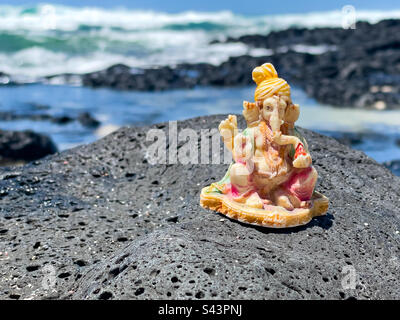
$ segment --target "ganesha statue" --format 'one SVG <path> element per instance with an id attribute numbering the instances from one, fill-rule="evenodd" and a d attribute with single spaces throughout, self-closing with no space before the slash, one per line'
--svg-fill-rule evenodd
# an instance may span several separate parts
<path id="1" fill-rule="evenodd" d="M 315 216 L 324 215 L 327 211 L 329 203 L 328 198 L 314 190 L 318 175 L 316 170 L 312 165 L 312 159 L 308 149 L 307 142 L 295 127 L 300 111 L 299 105 L 291 103 L 290 87 L 286 81 L 279 77 L 273 65 L 267 62 L 253 70 L 252 77 L 257 86 L 255 92 L 255 102 L 243 101 L 243 114 L 248 127 L 240 133 L 238 129 L 236 116 L 231 115 L 218 126 L 225 145 L 232 153 L 233 162 L 222 179 L 202 189 L 200 200 L 201 206 L 224 214 L 231 218 L 247 223 L 276 228 L 292 227 L 306 224 Z"/>

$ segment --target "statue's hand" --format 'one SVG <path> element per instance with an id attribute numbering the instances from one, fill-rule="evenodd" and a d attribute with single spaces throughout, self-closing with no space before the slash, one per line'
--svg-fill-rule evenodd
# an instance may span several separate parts
<path id="1" fill-rule="evenodd" d="M 231 133 L 231 138 L 232 138 L 236 135 L 237 127 L 237 119 L 235 115 L 229 115 L 227 119 L 222 121 L 219 126 L 219 130 L 221 133 L 221 135 L 223 131 L 230 133 Z"/>
<path id="2" fill-rule="evenodd" d="M 310 167 L 312 163 L 312 159 L 309 153 L 305 154 L 302 154 L 297 156 L 293 162 L 293 166 L 296 168 L 306 168 Z"/>
<path id="3" fill-rule="evenodd" d="M 248 126 L 250 126 L 255 123 L 259 120 L 259 113 L 260 111 L 258 106 L 257 103 L 252 103 L 245 101 L 243 101 L 243 115 L 246 121 Z"/>
<path id="4" fill-rule="evenodd" d="M 237 119 L 235 115 L 229 115 L 227 119 L 222 121 L 219 126 L 219 130 L 224 142 L 229 150 L 233 150 L 233 140 L 237 133 Z"/>
<path id="5" fill-rule="evenodd" d="M 281 131 L 278 130 L 278 131 L 273 132 L 272 139 L 272 141 L 280 145 L 286 145 L 290 144 L 294 146 L 295 147 L 301 143 L 301 142 L 297 137 L 288 135 L 283 135 Z"/>
<path id="6" fill-rule="evenodd" d="M 296 168 L 306 168 L 310 166 L 311 166 L 312 161 L 311 157 L 309 153 L 305 151 L 304 146 L 302 143 L 299 143 L 296 148 L 294 157 L 293 166 Z"/>

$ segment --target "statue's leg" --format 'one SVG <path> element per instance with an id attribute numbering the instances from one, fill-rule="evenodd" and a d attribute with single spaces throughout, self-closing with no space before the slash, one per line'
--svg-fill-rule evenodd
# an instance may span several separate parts
<path id="1" fill-rule="evenodd" d="M 273 197 L 275 205 L 282 207 L 288 210 L 292 210 L 295 208 L 300 206 L 300 201 L 294 196 L 285 188 L 283 187 L 278 187 L 273 193 Z"/>
<path id="2" fill-rule="evenodd" d="M 308 206 L 308 202 L 311 198 L 314 190 L 318 175 L 314 167 L 308 167 L 310 168 L 300 169 L 296 170 L 286 183 L 281 186 L 274 192 L 274 196 L 275 204 L 283 207 L 288 210 L 292 210 L 295 208 L 306 207 Z"/>
<path id="3" fill-rule="evenodd" d="M 308 167 L 310 168 L 301 169 L 296 172 L 290 179 L 286 186 L 290 192 L 292 194 L 297 197 L 301 201 L 307 201 L 311 199 L 318 176 L 317 172 L 314 167 Z"/>
<path id="4" fill-rule="evenodd" d="M 246 199 L 245 204 L 248 206 L 261 209 L 264 207 L 264 203 L 262 199 L 260 198 L 259 194 L 255 191 Z"/>
<path id="5" fill-rule="evenodd" d="M 251 174 L 245 164 L 240 163 L 236 163 L 231 166 L 230 171 L 230 176 L 232 187 L 236 189 L 239 194 L 239 195 L 244 193 L 248 191 L 251 187 L 250 182 L 250 176 Z"/>
<path id="6" fill-rule="evenodd" d="M 232 194 L 237 201 L 245 203 L 248 206 L 256 208 L 263 208 L 264 203 L 257 192 L 254 187 L 251 183 L 251 173 L 246 165 L 241 163 L 236 163 L 231 166 L 230 171 L 231 184 L 232 188 L 231 190 Z"/>

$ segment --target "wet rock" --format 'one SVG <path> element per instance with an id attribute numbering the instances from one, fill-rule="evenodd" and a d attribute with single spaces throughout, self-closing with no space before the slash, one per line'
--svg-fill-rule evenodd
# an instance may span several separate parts
<path id="1" fill-rule="evenodd" d="M 85 74 L 82 79 L 83 85 L 94 87 L 109 87 L 117 89 L 128 90 L 155 91 L 178 88 L 192 88 L 196 83 L 193 79 L 190 74 L 185 74 L 184 70 L 167 67 L 161 67 L 153 69 L 134 69 L 122 64 L 119 64 L 102 71 Z"/>
<path id="2" fill-rule="evenodd" d="M 23 167 L 15 174 L 8 169 L 1 169 L 0 180 L 0 229 L 8 231 L 0 234 L 0 251 L 9 253 L 0 263 L 0 299 L 11 299 L 10 295 L 18 295 L 20 299 L 42 299 L 52 297 L 72 299 L 283 299 L 345 299 L 352 297 L 359 299 L 399 299 L 400 285 L 399 277 L 400 179 L 360 151 L 353 150 L 331 138 L 306 130 L 301 130 L 307 138 L 319 176 L 317 190 L 330 197 L 330 207 L 326 216 L 315 219 L 306 226 L 285 230 L 263 229 L 242 224 L 198 206 L 201 188 L 222 177 L 229 165 L 181 164 L 162 164 L 150 165 L 145 161 L 146 149 L 153 142 L 145 140 L 149 127 L 125 127 L 94 143 L 63 152 Z M 192 128 L 199 133 L 201 129 L 216 128 L 224 116 L 210 116 L 178 122 L 178 129 Z M 43 278 L 53 274 L 55 281 L 48 291 L 42 286 Z M 347 286 L 346 275 L 355 276 L 356 282 Z M 31 265 L 40 266 L 36 271 L 26 272 Z M 168 125 L 157 126 L 168 135 Z M 35 195 L 25 192 L 33 188 Z M 219 151 L 223 158 L 222 142 Z M 240 127 L 245 125 L 240 116 Z"/>
<path id="3" fill-rule="evenodd" d="M 321 130 L 320 133 L 328 135 L 336 139 L 341 143 L 346 145 L 350 147 L 356 147 L 364 143 L 373 141 L 375 145 L 383 144 L 387 141 L 388 137 L 384 134 L 379 133 L 372 131 L 355 132 L 335 131 L 327 131 Z"/>
<path id="4" fill-rule="evenodd" d="M 191 88 L 196 85 L 232 86 L 253 84 L 250 72 L 254 67 L 268 61 L 273 63 L 281 76 L 290 82 L 303 88 L 307 94 L 320 102 L 340 107 L 354 107 L 378 109 L 378 110 L 400 108 L 400 42 L 397 36 L 400 32 L 400 20 L 385 20 L 378 23 L 357 22 L 356 29 L 330 28 L 292 28 L 281 31 L 274 31 L 266 35 L 246 35 L 235 39 L 229 38 L 226 42 L 241 42 L 253 47 L 271 49 L 273 54 L 262 57 L 253 57 L 246 55 L 238 57 L 232 57 L 217 67 L 208 63 L 193 64 L 181 64 L 174 67 L 162 67 L 150 69 L 135 69 L 119 64 L 102 71 L 90 73 L 83 76 L 83 85 L 95 87 L 109 87 L 119 89 L 149 91 L 182 88 Z M 313 54 L 309 46 L 323 46 L 319 54 Z"/>
<path id="5" fill-rule="evenodd" d="M 390 170 L 395 174 L 399 176 L 400 176 L 400 160 L 395 160 L 391 161 L 388 161 L 383 163 L 385 167 L 386 167 Z"/>
<path id="6" fill-rule="evenodd" d="M 400 31 L 400 20 L 384 20 L 375 24 L 370 24 L 366 22 L 357 22 L 356 29 L 328 28 L 317 28 L 313 29 L 293 28 L 287 30 L 272 32 L 266 36 L 260 35 L 243 36 L 235 39 L 227 39 L 228 42 L 242 42 L 254 47 L 274 49 L 277 53 L 283 46 L 289 50 L 296 50 L 296 45 L 323 46 L 334 46 L 334 50 L 314 56 L 312 63 L 302 65 L 299 61 L 293 64 L 284 57 L 279 57 L 284 71 L 293 76 L 292 81 L 301 87 L 305 88 L 308 94 L 321 102 L 337 106 L 353 106 L 365 108 L 390 109 L 400 107 L 400 42 L 397 36 Z M 307 53 L 297 52 L 303 55 Z M 286 70 L 285 65 L 289 66 Z"/>
<path id="7" fill-rule="evenodd" d="M 91 116 L 88 112 L 85 112 L 78 115 L 77 119 L 83 126 L 93 128 L 97 128 L 100 124 L 100 122 Z"/>
<path id="8" fill-rule="evenodd" d="M 3 72 L 0 72 L 0 85 L 5 85 L 12 84 L 12 81 L 10 75 L 7 74 Z"/>
<path id="9" fill-rule="evenodd" d="M 76 117 L 67 116 L 67 115 L 56 116 L 48 114 L 36 113 L 17 113 L 10 111 L 0 112 L 0 121 L 16 121 L 20 120 L 41 121 L 46 121 L 61 125 L 67 124 L 77 120 L 81 125 L 90 128 L 97 128 L 101 123 L 90 114 L 91 113 L 85 112 L 81 113 Z M 40 106 L 40 105 L 36 108 L 51 108 L 47 106 Z"/>
<path id="10" fill-rule="evenodd" d="M 80 75 L 68 73 L 63 73 L 65 74 L 60 74 L 52 75 L 44 77 L 41 81 L 42 82 L 46 84 L 63 85 L 72 85 L 77 86 L 82 85 L 82 78 Z"/>
<path id="11" fill-rule="evenodd" d="M 15 121 L 20 120 L 41 121 L 47 121 L 59 124 L 66 124 L 73 121 L 74 119 L 68 116 L 55 116 L 47 114 L 40 114 L 36 113 L 30 114 L 23 114 L 17 113 L 10 111 L 6 111 L 4 112 L 0 112 L 0 121 Z"/>
<path id="12" fill-rule="evenodd" d="M 32 131 L 8 131 L 0 130 L 0 165 L 4 165 L 19 164 L 28 162 L 42 158 L 53 153 L 57 152 L 56 146 L 48 136 L 36 133 Z"/>

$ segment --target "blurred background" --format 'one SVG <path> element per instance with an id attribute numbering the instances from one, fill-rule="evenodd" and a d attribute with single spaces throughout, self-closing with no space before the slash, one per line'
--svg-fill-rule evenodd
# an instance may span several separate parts
<path id="1" fill-rule="evenodd" d="M 400 175 L 400 22 L 400 2 L 387 0 L 375 1 L 218 1 L 137 1 L 79 0 L 43 2 L 14 0 L 0 2 L 0 165 L 9 165 L 31 161 L 53 152 L 92 142 L 124 125 L 143 125 L 210 114 L 241 113 L 243 100 L 253 101 L 254 87 L 251 78 L 252 67 L 265 62 L 273 62 L 280 76 L 288 80 L 292 87 L 292 99 L 302 107 L 298 125 L 335 137 L 342 142 L 362 151 Z"/>

